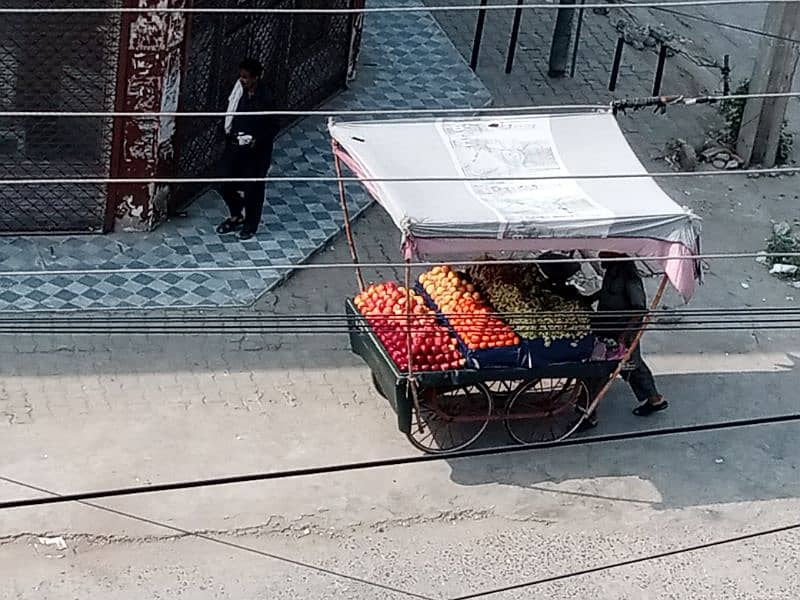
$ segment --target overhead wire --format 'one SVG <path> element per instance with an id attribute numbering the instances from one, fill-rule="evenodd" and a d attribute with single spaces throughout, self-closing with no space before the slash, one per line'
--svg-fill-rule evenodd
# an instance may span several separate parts
<path id="1" fill-rule="evenodd" d="M 226 322 L 247 323 L 325 323 L 348 322 L 353 319 L 367 319 L 369 315 L 354 316 L 341 313 L 237 313 L 233 314 L 184 315 L 178 314 L 138 319 L 135 323 L 144 326 L 150 323 L 177 323 L 181 324 Z M 756 307 L 714 307 L 697 309 L 687 308 L 666 308 L 647 311 L 653 319 L 697 319 L 701 318 L 724 319 L 747 316 L 765 318 L 800 315 L 800 307 L 787 306 L 775 307 Z M 100 324 L 131 323 L 129 318 L 116 315 L 69 315 L 28 316 L 24 313 L 13 317 L 5 316 L 0 312 L 0 327 L 24 322 L 68 325 L 74 323 L 96 323 Z M 597 311 L 587 309 L 575 310 L 559 310 L 491 311 L 490 316 L 505 318 L 541 317 L 546 318 L 565 316 L 589 317 L 598 315 Z M 603 317 L 636 317 L 642 314 L 642 310 L 628 309 L 602 312 Z M 384 314 L 376 316 L 382 324 L 401 323 L 408 319 L 407 314 Z M 475 312 L 446 312 L 447 317 L 476 318 Z"/>
<path id="2" fill-rule="evenodd" d="M 247 474 L 118 488 L 114 488 L 61 494 L 57 497 L 35 497 L 0 501 L 0 510 L 4 510 L 107 498 L 136 496 L 144 494 L 180 491 L 184 490 L 333 474 L 445 461 L 449 461 L 480 457 L 504 455 L 543 449 L 591 445 L 674 435 L 735 429 L 758 426 L 800 422 L 800 413 L 788 414 L 636 431 L 570 438 L 558 441 L 523 445 L 501 446 L 464 450 L 443 454 L 426 454 L 370 460 Z"/>
<path id="3" fill-rule="evenodd" d="M 114 316 L 102 317 L 73 315 L 69 317 L 53 316 L 42 317 L 30 316 L 0 317 L 0 335 L 36 334 L 59 335 L 231 335 L 235 334 L 269 336 L 291 335 L 312 336 L 348 334 L 353 332 L 370 331 L 377 335 L 399 331 L 415 334 L 439 334 L 448 326 L 431 312 L 409 322 L 406 314 L 355 315 L 341 314 L 295 314 L 169 316 L 132 320 Z M 788 307 L 764 308 L 747 307 L 698 310 L 666 309 L 650 311 L 650 323 L 645 327 L 636 322 L 644 313 L 640 310 L 598 312 L 590 310 L 494 311 L 485 315 L 472 313 L 447 313 L 445 318 L 451 320 L 462 318 L 468 321 L 457 328 L 462 340 L 472 335 L 490 335 L 504 332 L 508 324 L 518 331 L 527 327 L 540 328 L 543 336 L 548 331 L 570 331 L 583 324 L 596 336 L 616 334 L 622 329 L 632 332 L 642 330 L 699 332 L 749 330 L 787 330 L 800 329 L 800 308 Z"/>
<path id="4" fill-rule="evenodd" d="M 344 573 L 328 568 L 284 556 L 221 538 L 202 532 L 189 530 L 181 527 L 151 518 L 86 501 L 78 501 L 77 503 L 88 507 L 171 531 L 188 537 L 192 537 L 287 564 L 333 577 L 349 581 L 404 596 L 421 600 L 435 600 L 434 598 L 389 585 Z M 5 476 L 0 475 L 0 480 L 11 484 L 57 497 L 61 497 L 57 492 L 35 485 Z"/>
<path id="5" fill-rule="evenodd" d="M 411 115 L 490 115 L 510 113 L 534 113 L 558 111 L 569 112 L 587 112 L 608 110 L 615 107 L 625 107 L 626 104 L 640 99 L 623 99 L 606 103 L 584 104 L 529 105 L 507 106 L 459 107 L 352 109 L 345 110 L 327 109 L 303 110 L 285 110 L 281 109 L 261 111 L 201 111 L 195 112 L 173 111 L 86 111 L 0 110 L 0 118 L 22 117 L 29 118 L 53 118 L 57 117 L 74 118 L 86 117 L 91 118 L 111 117 L 116 118 L 154 118 L 168 117 L 183 118 L 201 118 L 224 117 L 234 115 L 265 116 L 323 117 L 386 116 Z M 733 100 L 795 98 L 800 97 L 800 91 L 731 94 L 709 94 L 697 96 L 688 96 L 663 94 L 651 99 L 669 99 L 670 106 L 681 105 L 693 106 Z"/>
<path id="6" fill-rule="evenodd" d="M 308 14 L 312 15 L 329 14 L 347 15 L 352 14 L 395 13 L 498 11 L 511 10 L 557 10 L 563 8 L 562 4 L 542 3 L 519 4 L 508 4 L 480 5 L 466 4 L 427 6 L 387 6 L 352 8 L 277 8 L 251 7 L 245 8 L 225 7 L 60 7 L 22 8 L 0 7 L 0 14 L 38 15 L 43 14 L 143 14 L 147 13 L 168 14 L 223 14 L 228 15 L 247 14 Z M 793 4 L 800 0 L 668 0 L 655 2 L 587 3 L 580 8 L 589 9 L 623 9 L 692 6 L 721 6 L 744 5 Z"/>
<path id="7" fill-rule="evenodd" d="M 216 177 L 145 177 L 123 178 L 100 177 L 68 178 L 10 178 L 0 179 L 0 186 L 56 185 L 109 185 L 132 184 L 190 184 L 257 183 L 401 183 L 486 182 L 524 182 L 533 181 L 635 179 L 654 178 L 697 178 L 764 175 L 792 175 L 800 172 L 800 166 L 704 171 L 677 172 L 673 171 L 658 172 L 538 175 L 524 176 L 412 176 L 395 177 L 323 176 L 283 176 L 222 178 Z"/>
<path id="8" fill-rule="evenodd" d="M 573 111 L 608 110 L 610 104 L 590 104 L 532 105 L 501 107 L 496 106 L 452 108 L 403 108 L 338 110 L 332 109 L 298 110 L 236 111 L 216 111 L 194 112 L 166 111 L 153 112 L 107 111 L 0 111 L 0 118 L 11 117 L 44 117 L 48 118 L 59 117 L 87 117 L 96 118 L 103 117 L 148 118 L 171 117 L 201 118 L 220 117 L 235 115 L 258 116 L 335 117 L 372 116 L 423 115 L 443 114 L 448 115 L 465 113 L 488 114 L 526 112 L 540 112 L 560 110 Z"/>
<path id="9" fill-rule="evenodd" d="M 761 259 L 800 259 L 800 252 L 777 252 L 751 251 L 749 252 L 733 252 L 703 253 L 682 255 L 636 256 L 625 256 L 609 258 L 591 257 L 560 258 L 556 259 L 525 258 L 521 259 L 505 258 L 490 258 L 478 260 L 444 259 L 436 261 L 394 262 L 298 263 L 259 265 L 181 266 L 129 268 L 123 267 L 75 269 L 52 269 L 0 271 L 0 278 L 36 277 L 44 275 L 56 276 L 99 275 L 124 275 L 147 274 L 243 272 L 345 269 L 376 269 L 425 268 L 436 267 L 448 262 L 458 266 L 476 266 L 488 264 L 519 265 L 618 262 L 702 261 L 719 260 L 735 260 L 748 258 Z"/>
<path id="10" fill-rule="evenodd" d="M 654 10 L 676 16 L 708 23 L 720 27 L 760 36 L 763 37 L 796 44 L 800 44 L 800 39 L 788 37 L 760 30 L 725 22 L 701 15 L 698 15 L 672 9 L 660 7 L 654 7 Z"/>
<path id="11" fill-rule="evenodd" d="M 356 331 L 370 331 L 378 335 L 398 331 L 429 334 L 440 333 L 447 325 L 432 313 L 413 316 L 411 322 L 406 314 L 330 314 L 246 315 L 146 318 L 133 321 L 117 317 L 41 317 L 19 316 L 12 318 L 0 318 L 0 334 L 65 334 L 220 335 L 235 334 L 260 335 L 329 335 L 350 333 Z M 447 320 L 464 319 L 457 329 L 462 338 L 475 334 L 488 335 L 505 331 L 508 323 L 516 330 L 527 327 L 536 327 L 555 332 L 585 324 L 593 334 L 615 333 L 622 329 L 630 331 L 715 331 L 800 329 L 800 308 L 787 307 L 776 309 L 742 308 L 699 311 L 661 310 L 595 311 L 585 310 L 530 311 L 475 313 L 445 313 Z M 648 325 L 643 326 L 636 322 L 647 312 L 650 318 Z"/>
<path id="12" fill-rule="evenodd" d="M 282 336 L 308 336 L 317 337 L 329 335 L 341 335 L 352 333 L 352 329 L 346 327 L 313 329 L 307 328 L 266 329 L 250 326 L 246 328 L 223 327 L 181 328 L 142 328 L 124 326 L 115 327 L 82 328 L 78 327 L 50 328 L 20 327 L 0 329 L 0 335 L 77 335 L 174 336 L 179 335 L 198 336 L 221 335 Z M 674 332 L 678 331 L 686 333 L 696 332 L 767 331 L 795 331 L 800 329 L 800 323 L 743 324 L 699 324 L 691 326 L 663 326 L 600 328 L 593 328 L 592 332 L 597 335 L 605 333 L 611 334 L 623 329 L 629 333 L 635 333 L 639 331 L 658 332 Z M 424 328 L 400 329 L 402 333 L 423 334 L 435 334 L 443 332 L 442 327 L 428 329 Z M 493 331 L 484 329 L 459 330 L 460 335 L 467 336 L 471 333 L 491 336 Z M 547 327 L 558 327 L 558 324 L 548 324 Z M 518 328 L 527 325 L 514 324 Z M 573 324 L 566 322 L 564 326 Z M 527 326 L 537 325 L 532 323 Z"/>

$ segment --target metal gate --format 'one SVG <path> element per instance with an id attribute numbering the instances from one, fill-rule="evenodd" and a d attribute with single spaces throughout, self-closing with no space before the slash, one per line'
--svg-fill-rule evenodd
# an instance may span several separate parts
<path id="1" fill-rule="evenodd" d="M 4 111 L 114 111 L 119 40 L 119 14 L 41 14 L 35 15 L 5 14 L 0 19 L 0 108 Z M 109 118 L 45 118 L 41 117 L 19 118 L 0 117 L 0 179 L 106 177 L 109 173 L 113 120 Z M 99 185 L 37 185 L 0 186 L 0 234 L 27 232 L 89 232 L 102 230 L 107 196 L 105 186 Z M 11 8 L 69 8 L 86 6 L 82 0 L 4 0 L 3 6 Z M 92 4 L 116 7 L 122 4 L 117 0 L 108 0 Z"/>
<path id="2" fill-rule="evenodd" d="M 353 20 L 351 15 L 277 14 L 229 15 L 215 14 L 193 14 L 190 22 L 181 110 L 188 112 L 224 110 L 227 106 L 227 98 L 238 75 L 237 66 L 242 58 L 249 56 L 259 59 L 265 66 L 265 81 L 271 86 L 279 109 L 298 110 L 312 108 L 343 87 L 346 81 L 351 30 Z M 178 174 L 185 177 L 207 175 L 220 157 L 223 139 L 222 118 L 181 118 L 177 122 L 176 153 Z M 194 0 L 193 7 L 266 8 L 349 8 L 352 0 Z M 175 186 L 171 198 L 172 211 L 185 204 L 200 190 L 200 186 Z"/>

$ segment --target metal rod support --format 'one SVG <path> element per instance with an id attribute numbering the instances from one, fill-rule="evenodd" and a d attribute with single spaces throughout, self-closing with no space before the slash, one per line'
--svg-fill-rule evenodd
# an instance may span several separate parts
<path id="1" fill-rule="evenodd" d="M 658 96 L 660 92 L 668 49 L 667 45 L 662 43 L 660 47 L 656 69 L 653 86 L 652 96 Z"/>
<path id="2" fill-rule="evenodd" d="M 723 82 L 723 95 L 730 95 L 730 75 L 731 71 L 730 62 L 730 55 L 726 53 L 723 57 L 723 66 L 722 70 Z"/>
<path id="3" fill-rule="evenodd" d="M 574 77 L 576 69 L 577 54 L 578 54 L 580 40 L 584 15 L 584 10 L 583 5 L 585 4 L 585 0 L 580 0 L 581 7 L 578 11 L 578 18 L 576 27 L 570 71 L 570 78 Z"/>
<path id="4" fill-rule="evenodd" d="M 479 10 L 478 12 L 471 56 L 470 65 L 471 69 L 475 71 L 477 67 L 480 50 L 483 34 L 484 25 L 486 16 L 486 10 Z M 488 0 L 480 0 L 480 6 L 484 7 L 488 4 Z"/>
<path id="5" fill-rule="evenodd" d="M 507 75 L 511 72 L 517 46 L 522 15 L 522 7 L 515 10 L 509 42 L 505 72 Z M 517 5 L 522 6 L 525 0 L 517 0 Z"/>
<path id="6" fill-rule="evenodd" d="M 620 66 L 624 45 L 624 38 L 620 37 L 617 42 L 611 72 L 608 89 L 613 92 L 616 88 L 616 85 L 619 73 Z"/>
<path id="7" fill-rule="evenodd" d="M 338 180 L 338 188 L 341 206 L 343 213 L 345 232 L 349 247 L 351 256 L 356 272 L 356 278 L 361 292 L 365 291 L 365 285 L 362 272 L 359 265 L 359 261 L 351 227 L 351 223 L 344 182 L 341 177 L 341 162 L 336 152 L 336 142 L 332 139 L 332 148 L 336 173 Z"/>
<path id="8" fill-rule="evenodd" d="M 559 9 L 556 14 L 555 23 L 548 64 L 548 76 L 552 78 L 557 78 L 565 76 L 567 72 L 570 53 L 570 47 L 576 0 L 558 0 Z"/>

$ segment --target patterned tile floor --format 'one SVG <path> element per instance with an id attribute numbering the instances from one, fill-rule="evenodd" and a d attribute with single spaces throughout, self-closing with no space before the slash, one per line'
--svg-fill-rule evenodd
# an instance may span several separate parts
<path id="1" fill-rule="evenodd" d="M 150 234 L 123 233 L 104 236 L 41 236 L 0 238 L 0 271 L 40 273 L 0 278 L 0 311 L 64 310 L 244 306 L 281 281 L 281 275 L 269 265 L 302 262 L 340 231 L 343 223 L 335 184 L 278 182 L 270 186 L 260 232 L 255 239 L 242 243 L 234 236 L 218 236 L 213 229 L 224 216 L 222 200 L 213 192 L 208 192 L 191 206 L 187 217 L 169 221 Z M 351 86 L 326 105 L 331 109 L 413 108 L 483 106 L 492 99 L 429 13 L 371 14 L 366 21 L 358 76 Z M 306 118 L 277 139 L 272 176 L 334 175 L 325 118 Z M 48 275 L 47 270 L 127 270 L 179 267 L 232 267 L 264 267 L 260 270 L 196 273 L 128 273 L 68 275 Z M 359 186 L 348 186 L 350 209 L 355 216 L 371 202 Z"/>

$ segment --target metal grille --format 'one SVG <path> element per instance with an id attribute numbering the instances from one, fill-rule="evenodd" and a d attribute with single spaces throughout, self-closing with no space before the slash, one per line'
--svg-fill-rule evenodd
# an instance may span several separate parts
<path id="1" fill-rule="evenodd" d="M 112 111 L 114 106 L 119 38 L 119 15 L 70 14 L 42 15 L 4 15 L 0 23 L 0 108 L 7 111 Z M 109 172 L 113 120 L 109 118 L 0 118 L 0 178 L 81 177 L 107 177 Z M 106 188 L 95 185 L 0 186 L 0 233 L 74 231 L 96 231 L 102 229 L 106 204 Z M 4 0 L 2 6 L 12 8 L 78 7 L 86 5 L 82 0 Z M 114 7 L 121 5 L 119 1 L 109 0 L 98 5 Z"/>
<path id="2" fill-rule="evenodd" d="M 195 14 L 192 18 L 187 49 L 187 66 L 182 96 L 182 111 L 218 111 L 227 108 L 227 99 L 236 78 L 238 62 L 247 55 L 258 59 L 265 65 L 265 80 L 271 87 L 279 109 L 300 110 L 313 108 L 345 85 L 352 18 L 348 15 L 267 14 L 245 15 Z M 220 156 L 223 139 L 222 119 L 178 119 L 176 146 L 179 175 L 189 177 L 209 174 Z M 194 7 L 269 8 L 310 8 L 315 7 L 348 8 L 351 0 L 195 0 Z M 186 204 L 199 190 L 199 186 L 184 185 L 172 190 L 172 211 Z"/>

